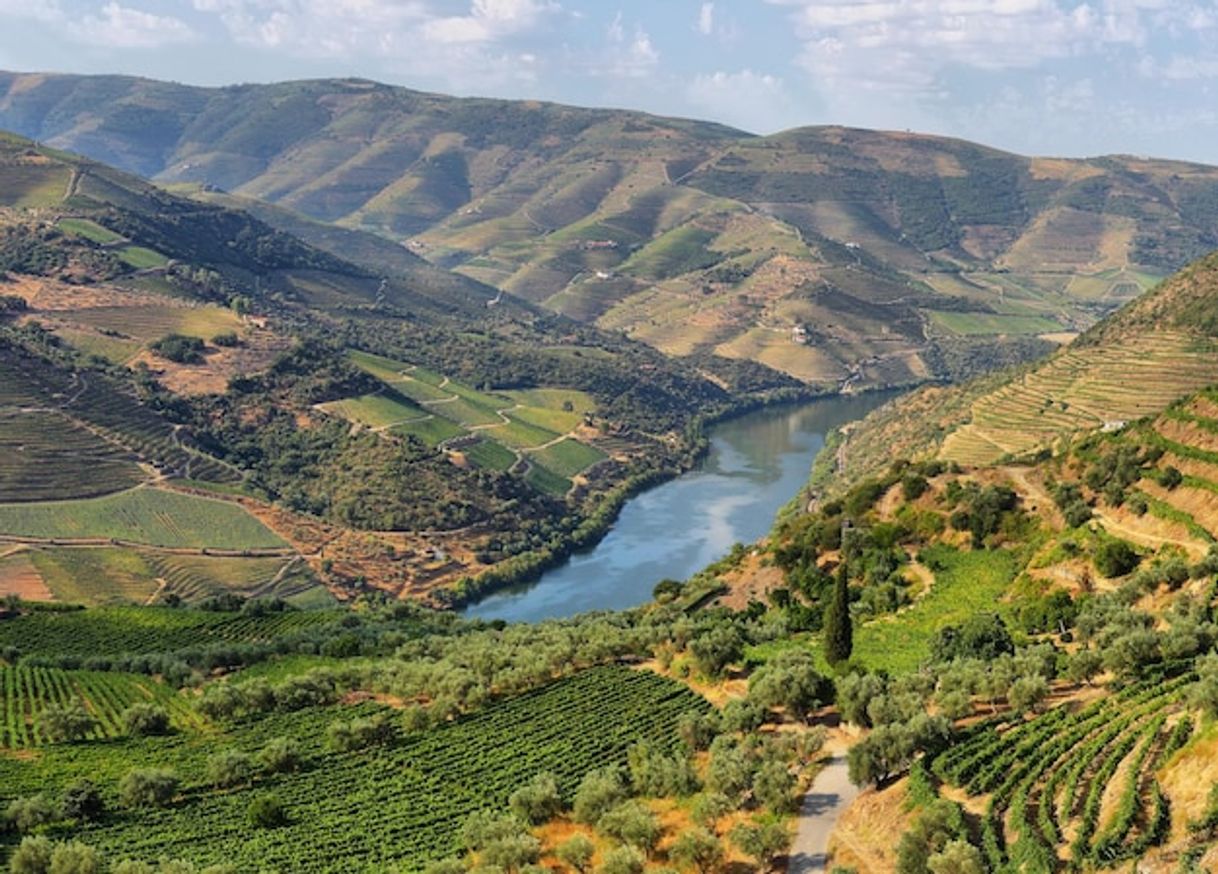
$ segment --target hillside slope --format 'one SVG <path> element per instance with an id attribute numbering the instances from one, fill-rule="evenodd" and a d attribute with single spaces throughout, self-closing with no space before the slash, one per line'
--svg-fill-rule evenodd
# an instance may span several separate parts
<path id="1" fill-rule="evenodd" d="M 625 332 L 673 356 L 715 354 L 769 365 L 807 382 L 846 388 L 958 377 L 1041 354 L 1063 333 L 1078 331 L 1218 243 L 1218 170 L 1198 165 L 1123 157 L 1070 160 L 1026 158 L 956 140 L 828 127 L 755 137 L 714 124 L 536 103 L 448 98 L 359 80 L 327 80 L 205 89 L 124 77 L 0 73 L 0 125 L 167 182 L 200 183 L 385 236 L 434 262 L 580 320 Z"/>
<path id="2" fill-rule="evenodd" d="M 96 602 L 200 599 L 219 592 L 317 595 L 319 578 L 344 597 L 374 586 L 398 595 L 445 600 L 480 586 L 524 576 L 604 532 L 626 492 L 689 465 L 698 446 L 699 420 L 772 395 L 809 393 L 793 380 L 761 367 L 707 359 L 699 369 L 668 360 L 650 347 L 557 317 L 469 278 L 448 273 L 379 238 L 315 223 L 276 207 L 253 203 L 283 226 L 301 230 L 335 255 L 228 206 L 189 200 L 102 164 L 0 133 L 0 445 L 10 450 L 0 468 L 0 592 Z"/>
<path id="3" fill-rule="evenodd" d="M 1120 430 L 1126 423 L 1159 413 L 1179 398 L 1218 380 L 1218 345 L 1213 314 L 1218 306 L 1218 256 L 1210 255 L 1189 266 L 1040 363 L 954 387 L 926 389 L 900 399 L 872 414 L 854 429 L 839 453 L 840 482 L 851 482 L 880 469 L 893 454 L 914 457 L 932 456 L 976 467 L 1060 445 L 1076 433 L 1099 429 Z"/>

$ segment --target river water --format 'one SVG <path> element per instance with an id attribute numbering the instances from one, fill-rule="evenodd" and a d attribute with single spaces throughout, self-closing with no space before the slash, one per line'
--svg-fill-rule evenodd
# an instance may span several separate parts
<path id="1" fill-rule="evenodd" d="M 530 621 L 571 616 L 585 611 L 626 609 L 650 600 L 655 583 L 666 578 L 683 580 L 725 555 L 736 542 L 750 543 L 768 533 L 777 512 L 806 485 L 813 459 L 831 430 L 860 417 L 895 395 L 890 392 L 824 399 L 805 404 L 766 409 L 732 419 L 711 428 L 709 452 L 695 469 L 629 499 L 609 533 L 594 547 L 576 554 L 532 583 L 494 593 L 463 611 L 472 618 Z"/>

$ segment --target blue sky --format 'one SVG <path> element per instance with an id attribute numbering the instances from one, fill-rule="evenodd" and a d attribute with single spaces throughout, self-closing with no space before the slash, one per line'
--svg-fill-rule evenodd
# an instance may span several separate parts
<path id="1" fill-rule="evenodd" d="M 544 99 L 584 105 L 608 105 L 711 119 L 761 133 L 807 124 L 833 123 L 954 135 L 1026 153 L 1078 156 L 1120 152 L 1218 162 L 1218 0 L 713 0 L 115 0 L 0 0 L 0 69 L 121 72 L 209 85 L 334 75 L 363 77 L 452 94 Z"/>

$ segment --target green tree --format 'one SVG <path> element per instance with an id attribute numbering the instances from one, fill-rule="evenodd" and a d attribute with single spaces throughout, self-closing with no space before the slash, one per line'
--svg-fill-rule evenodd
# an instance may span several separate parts
<path id="1" fill-rule="evenodd" d="M 648 807 L 636 800 L 630 800 L 618 805 L 603 815 L 597 823 L 598 830 L 638 849 L 648 856 L 653 851 L 662 833 L 662 828 L 656 816 Z"/>
<path id="2" fill-rule="evenodd" d="M 745 853 L 757 861 L 759 867 L 764 870 L 772 867 L 775 859 L 785 851 L 790 842 L 790 837 L 785 826 L 779 821 L 755 821 L 751 823 L 740 823 L 731 830 L 732 842 Z"/>
<path id="3" fill-rule="evenodd" d="M 645 866 L 645 859 L 641 852 L 633 847 L 624 845 L 615 848 L 606 853 L 601 864 L 597 869 L 597 874 L 642 874 Z"/>
<path id="4" fill-rule="evenodd" d="M 6 811 L 5 818 L 18 832 L 24 833 L 29 832 L 55 821 L 56 813 L 48 798 L 42 793 L 28 797 L 15 799 L 9 803 Z"/>
<path id="5" fill-rule="evenodd" d="M 607 812 L 625 798 L 625 788 L 618 770 L 614 768 L 605 768 L 592 771 L 585 775 L 577 788 L 573 802 L 573 817 L 579 823 L 594 824 Z"/>
<path id="6" fill-rule="evenodd" d="M 95 849 L 78 841 L 57 844 L 53 849 L 48 874 L 98 874 L 102 870 L 99 856 Z"/>
<path id="7" fill-rule="evenodd" d="M 208 759 L 207 766 L 208 779 L 216 788 L 231 788 L 250 784 L 253 778 L 254 768 L 252 758 L 243 752 L 228 750 L 219 753 Z"/>
<path id="8" fill-rule="evenodd" d="M 551 773 L 539 773 L 527 784 L 514 791 L 509 798 L 509 808 L 520 820 L 533 824 L 539 824 L 554 818 L 562 809 L 563 805 L 556 779 Z"/>
<path id="9" fill-rule="evenodd" d="M 719 838 L 705 828 L 695 827 L 683 831 L 674 842 L 669 851 L 670 858 L 683 867 L 692 869 L 702 874 L 709 874 L 719 868 L 725 857 L 724 848 Z"/>
<path id="10" fill-rule="evenodd" d="M 584 834 L 575 834 L 557 847 L 556 855 L 559 860 L 573 870 L 582 874 L 588 869 L 595 852 L 595 844 Z"/>
<path id="11" fill-rule="evenodd" d="M 298 746 L 292 739 L 285 737 L 278 737 L 270 740 L 257 755 L 257 764 L 266 774 L 287 773 L 299 770 L 301 763 L 301 754 Z"/>
<path id="12" fill-rule="evenodd" d="M 178 779 L 172 771 L 165 769 L 135 769 L 126 774 L 120 782 L 119 791 L 121 801 L 128 807 L 166 807 L 173 799 L 178 789 Z"/>
<path id="13" fill-rule="evenodd" d="M 825 656 L 829 663 L 835 665 L 849 661 L 853 648 L 853 631 L 849 608 L 849 595 L 847 565 L 843 549 L 843 558 L 836 577 L 830 602 L 825 614 L 823 637 Z"/>
<path id="14" fill-rule="evenodd" d="M 25 837 L 10 858 L 9 867 L 11 874 L 48 874 L 54 849 L 52 842 L 46 837 L 41 835 L 34 837 Z"/>
<path id="15" fill-rule="evenodd" d="M 130 706 L 122 713 L 122 722 L 127 733 L 133 736 L 152 736 L 168 734 L 170 728 L 170 718 L 168 712 L 163 708 L 148 703 L 138 703 Z"/>
<path id="16" fill-rule="evenodd" d="M 927 867 L 931 874 L 984 874 L 987 870 L 979 850 L 965 841 L 957 839 L 950 841 L 938 852 L 931 855 L 927 860 Z"/>
<path id="17" fill-rule="evenodd" d="M 288 823 L 288 817 L 286 809 L 278 797 L 271 793 L 261 793 L 252 800 L 247 809 L 247 823 L 253 827 L 263 829 L 270 829 L 279 827 Z"/>
<path id="18" fill-rule="evenodd" d="M 771 760 L 762 764 L 753 777 L 753 794 L 756 801 L 774 813 L 789 813 L 794 807 L 795 797 L 794 793 L 796 781 L 785 764 L 778 760 Z"/>
<path id="19" fill-rule="evenodd" d="M 42 732 L 53 743 L 76 742 L 84 739 L 94 730 L 95 721 L 79 703 L 55 705 L 45 708 L 40 717 Z"/>
<path id="20" fill-rule="evenodd" d="M 100 791 L 92 782 L 86 779 L 81 779 L 74 783 L 65 790 L 61 803 L 60 811 L 63 818 L 83 822 L 100 820 L 105 811 L 105 803 Z"/>

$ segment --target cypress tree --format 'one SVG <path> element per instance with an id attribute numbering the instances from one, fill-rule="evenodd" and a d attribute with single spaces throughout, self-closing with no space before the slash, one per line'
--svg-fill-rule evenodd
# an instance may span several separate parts
<path id="1" fill-rule="evenodd" d="M 833 594 L 826 613 L 824 628 L 824 645 L 826 657 L 830 664 L 837 664 L 848 660 L 852 652 L 852 626 L 849 610 L 849 601 L 847 567 L 843 549 L 843 559 L 836 578 Z"/>

